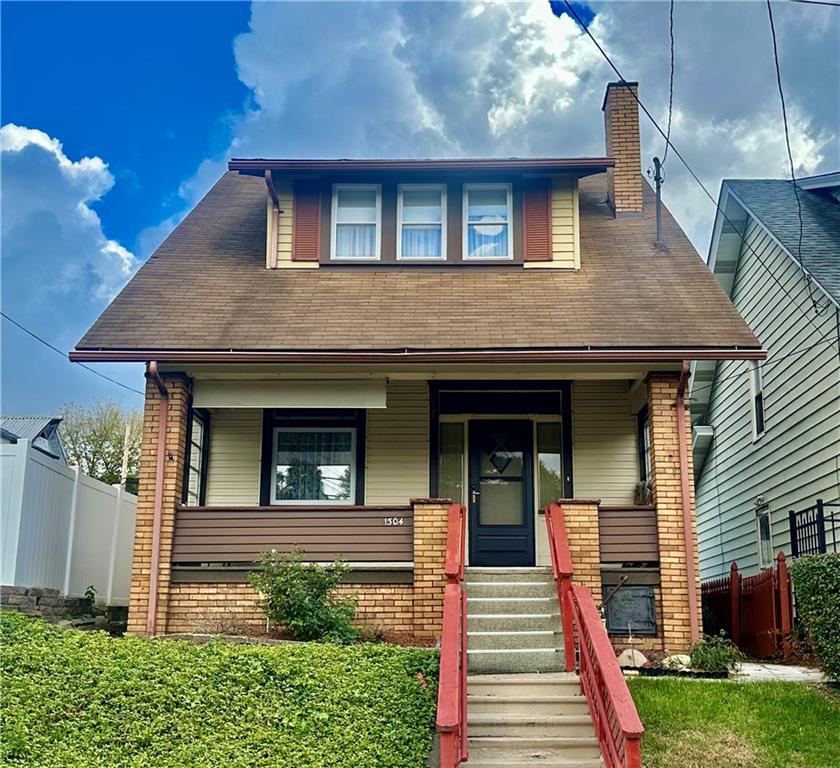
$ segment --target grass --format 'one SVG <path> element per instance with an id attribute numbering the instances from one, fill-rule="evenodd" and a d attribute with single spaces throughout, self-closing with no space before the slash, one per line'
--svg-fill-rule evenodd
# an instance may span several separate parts
<path id="1" fill-rule="evenodd" d="M 747 683 L 636 678 L 628 682 L 644 725 L 643 760 L 646 768 L 837 768 L 840 764 L 840 699 L 824 690 L 796 683 L 768 682 Z"/>
<path id="2" fill-rule="evenodd" d="M 0 669 L 2 732 L 0 763 L 5 766 L 79 766 L 229 768 L 264 765 L 279 768 L 420 768 L 426 764 L 435 709 L 436 651 L 381 645 L 335 646 L 317 643 L 273 646 L 241 646 L 217 643 L 200 646 L 181 641 L 155 641 L 131 637 L 113 639 L 104 633 L 64 630 L 13 613 L 0 614 Z"/>

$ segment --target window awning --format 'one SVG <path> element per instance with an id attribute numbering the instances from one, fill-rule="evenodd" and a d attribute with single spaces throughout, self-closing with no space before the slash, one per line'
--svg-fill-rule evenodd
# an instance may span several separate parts
<path id="1" fill-rule="evenodd" d="M 386 408 L 386 379 L 369 380 L 284 380 L 280 381 L 202 380 L 195 381 L 193 392 L 193 406 L 201 408 L 354 408 L 375 409 Z"/>

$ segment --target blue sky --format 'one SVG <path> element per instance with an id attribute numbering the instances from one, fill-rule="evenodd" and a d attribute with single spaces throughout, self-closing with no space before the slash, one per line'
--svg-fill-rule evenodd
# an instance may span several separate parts
<path id="1" fill-rule="evenodd" d="M 601 99 L 605 83 L 615 77 L 575 23 L 553 2 L 523 3 L 119 3 L 3 3 L 0 117 L 2 144 L 2 310 L 61 348 L 69 350 L 116 292 L 223 171 L 229 156 L 585 155 L 603 153 Z M 673 140 L 714 192 L 724 177 L 780 177 L 787 171 L 764 2 L 676 2 L 677 63 Z M 798 174 L 840 169 L 840 12 L 815 5 L 774 3 Z M 664 2 L 590 2 L 576 7 L 628 79 L 639 80 L 641 98 L 665 121 L 668 77 L 668 4 Z M 69 363 L 2 321 L 2 412 L 52 412 L 64 401 L 111 397 L 137 407 L 141 399 Z M 714 210 L 671 156 L 666 169 L 665 200 L 704 257 Z M 142 390 L 141 367 L 112 365 L 96 368 Z M 662 152 L 661 140 L 642 119 L 643 162 Z"/>

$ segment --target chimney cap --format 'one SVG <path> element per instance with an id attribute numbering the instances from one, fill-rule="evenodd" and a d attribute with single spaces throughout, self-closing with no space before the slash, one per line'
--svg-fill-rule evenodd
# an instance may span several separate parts
<path id="1" fill-rule="evenodd" d="M 612 81 L 608 83 L 606 87 L 602 104 L 602 111 L 606 110 L 606 103 L 610 90 L 614 88 L 620 88 L 634 87 L 638 88 L 638 81 L 626 81 L 620 80 L 618 81 Z"/>

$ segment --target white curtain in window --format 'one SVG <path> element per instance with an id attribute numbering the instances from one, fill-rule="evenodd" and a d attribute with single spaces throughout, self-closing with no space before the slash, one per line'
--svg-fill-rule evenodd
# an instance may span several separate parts
<path id="1" fill-rule="evenodd" d="M 442 230 L 443 219 L 442 188 L 433 188 L 429 189 L 402 189 L 402 209 L 401 258 L 440 258 L 443 254 Z"/>
<path id="2" fill-rule="evenodd" d="M 403 258 L 439 258 L 442 254 L 442 239 L 440 226 L 433 226 L 403 225 L 401 252 Z"/>
<path id="3" fill-rule="evenodd" d="M 376 224 L 338 224 L 336 230 L 336 244 L 335 253 L 337 258 L 376 258 Z"/>

